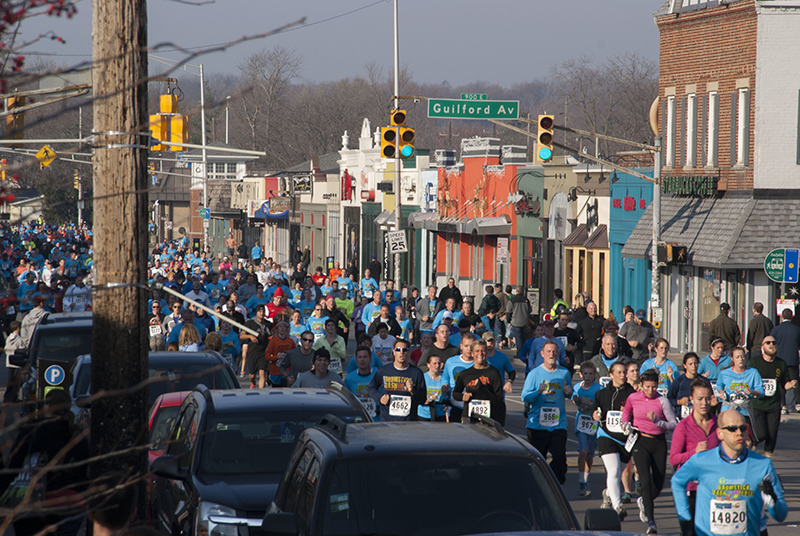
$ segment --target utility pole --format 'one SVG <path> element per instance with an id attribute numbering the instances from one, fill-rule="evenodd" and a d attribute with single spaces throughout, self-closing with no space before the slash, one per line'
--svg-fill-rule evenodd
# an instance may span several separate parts
<path id="1" fill-rule="evenodd" d="M 127 389 L 147 379 L 148 361 L 147 332 L 140 326 L 145 315 L 146 293 L 135 285 L 146 281 L 147 227 L 147 176 L 148 126 L 147 0 L 93 0 L 93 71 L 95 154 L 93 169 L 94 177 L 94 260 L 92 393 Z M 125 450 L 130 452 L 94 462 L 91 469 L 94 476 L 113 469 L 144 478 L 146 474 L 146 450 L 129 450 L 147 443 L 147 389 L 118 396 L 104 396 L 93 402 L 91 417 L 91 443 L 94 456 Z M 137 501 L 141 512 L 144 505 L 144 485 Z"/>
<path id="2" fill-rule="evenodd" d="M 397 125 L 396 130 L 397 149 L 395 152 L 395 175 L 394 182 L 395 204 L 395 231 L 402 231 L 401 212 L 401 167 L 402 165 L 400 151 L 401 127 Z M 399 0 L 394 0 L 394 96 L 395 94 L 394 107 L 395 110 L 399 109 L 399 73 L 399 35 L 398 4 Z M 402 288 L 403 284 L 401 272 L 401 253 L 395 253 L 394 258 L 394 280 L 400 286 L 397 288 Z"/>

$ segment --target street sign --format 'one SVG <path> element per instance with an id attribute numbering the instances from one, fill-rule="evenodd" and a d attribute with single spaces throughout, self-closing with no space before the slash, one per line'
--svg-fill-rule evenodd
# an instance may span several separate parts
<path id="1" fill-rule="evenodd" d="M 52 162 L 56 160 L 57 154 L 52 148 L 45 144 L 36 154 L 35 156 L 45 167 L 49 166 Z"/>
<path id="2" fill-rule="evenodd" d="M 387 232 L 387 239 L 389 246 L 389 252 L 393 254 L 394 253 L 404 253 L 408 251 L 406 239 L 406 235 L 405 231 L 397 231 Z"/>
<path id="3" fill-rule="evenodd" d="M 766 257 L 764 263 L 764 269 L 767 276 L 775 282 L 784 283 L 798 283 L 798 266 L 800 263 L 800 249 L 782 248 L 771 251 Z"/>
<path id="4" fill-rule="evenodd" d="M 487 94 L 469 93 L 461 93 L 461 100 L 482 101 L 486 101 L 488 98 Z"/>
<path id="5" fill-rule="evenodd" d="M 45 379 L 49 385 L 59 385 L 64 381 L 65 377 L 65 373 L 63 368 L 57 365 L 52 365 L 45 370 Z"/>
<path id="6" fill-rule="evenodd" d="M 509 239 L 506 237 L 497 237 L 497 243 L 496 254 L 497 262 L 503 264 L 508 263 L 509 257 Z"/>
<path id="7" fill-rule="evenodd" d="M 173 228 L 173 222 L 171 221 L 165 221 L 164 224 L 166 230 L 169 230 Z"/>
<path id="8" fill-rule="evenodd" d="M 472 102 L 464 100 L 444 99 L 428 99 L 428 118 L 484 119 L 519 119 L 519 101 L 498 101 L 484 100 Z"/>
<path id="9" fill-rule="evenodd" d="M 202 219 L 209 219 L 210 217 L 210 209 L 206 208 L 203 208 L 199 210 L 200 216 Z"/>

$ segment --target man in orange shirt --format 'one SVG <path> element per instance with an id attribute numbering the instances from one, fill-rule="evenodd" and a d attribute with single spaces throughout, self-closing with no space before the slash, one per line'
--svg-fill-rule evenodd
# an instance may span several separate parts
<path id="1" fill-rule="evenodd" d="M 342 273 L 342 269 L 340 268 L 340 264 L 339 262 L 335 262 L 334 267 L 329 272 L 329 276 L 331 280 L 332 281 L 336 281 L 341 277 Z"/>
<path id="2" fill-rule="evenodd" d="M 286 353 L 296 347 L 294 340 L 289 335 L 289 323 L 282 321 L 277 324 L 275 335 L 270 340 L 265 353 L 265 359 L 268 364 L 269 383 L 274 387 L 286 387 L 285 378 L 282 374 L 279 365 L 280 361 L 285 357 Z"/>
<path id="3" fill-rule="evenodd" d="M 284 297 L 284 293 L 282 289 L 278 288 L 273 295 L 273 299 L 271 303 L 267 304 L 266 311 L 267 309 L 267 317 L 271 320 L 283 314 L 288 314 L 291 312 L 288 308 L 283 299 Z"/>

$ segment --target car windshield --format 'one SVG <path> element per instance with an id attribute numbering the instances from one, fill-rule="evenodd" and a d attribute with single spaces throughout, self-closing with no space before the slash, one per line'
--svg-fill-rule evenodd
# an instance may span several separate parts
<path id="1" fill-rule="evenodd" d="M 159 395 L 169 392 L 184 391 L 192 391 L 198 384 L 203 384 L 210 389 L 232 389 L 240 387 L 236 381 L 228 365 L 223 363 L 215 364 L 205 360 L 201 362 L 188 362 L 184 360 L 175 362 L 163 361 L 155 364 L 151 361 L 148 375 L 151 380 L 156 380 L 148 386 L 149 392 L 149 405 L 151 405 Z"/>
<path id="2" fill-rule="evenodd" d="M 50 329 L 42 332 L 39 337 L 34 337 L 35 345 L 31 351 L 32 363 L 37 363 L 39 359 L 67 361 L 73 361 L 80 355 L 92 353 L 92 333 L 91 328 L 69 328 L 65 322 L 63 329 Z"/>
<path id="3" fill-rule="evenodd" d="M 322 513 L 322 534 L 329 536 L 361 534 L 379 534 L 413 536 L 443 536 L 489 532 L 575 529 L 572 516 L 559 500 L 559 494 L 553 480 L 547 477 L 547 468 L 540 460 L 518 457 L 498 456 L 410 455 L 336 461 L 331 477 L 323 486 L 319 506 Z M 406 505 L 414 505 L 410 511 Z"/>
<path id="4" fill-rule="evenodd" d="M 162 406 L 158 410 L 155 416 L 150 432 L 149 442 L 151 443 L 154 450 L 163 450 L 166 446 L 170 434 L 176 418 L 181 406 L 170 406 L 166 407 Z"/>
<path id="5" fill-rule="evenodd" d="M 364 422 L 363 415 L 348 408 L 343 410 L 309 412 L 287 411 L 273 412 L 217 414 L 208 416 L 206 430 L 203 439 L 200 474 L 211 475 L 228 475 L 262 473 L 282 473 L 291 455 L 296 441 L 303 430 L 318 424 L 325 414 L 332 413 L 347 422 Z"/>

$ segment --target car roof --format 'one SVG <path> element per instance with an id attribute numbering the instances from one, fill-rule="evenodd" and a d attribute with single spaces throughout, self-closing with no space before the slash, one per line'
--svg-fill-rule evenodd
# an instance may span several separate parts
<path id="1" fill-rule="evenodd" d="M 221 356 L 215 352 L 184 352 L 176 351 L 168 352 L 149 352 L 149 365 L 157 365 L 161 363 L 173 363 L 183 361 L 198 363 L 206 362 L 210 364 L 217 364 L 224 360 Z M 91 363 L 91 355 L 83 355 L 79 359 L 84 363 Z"/>
<path id="2" fill-rule="evenodd" d="M 535 450 L 526 443 L 515 436 L 504 432 L 501 428 L 489 420 L 472 424 L 456 423 L 444 424 L 418 421 L 362 423 L 346 424 L 341 428 L 342 423 L 335 423 L 336 431 L 324 424 L 306 431 L 306 433 L 322 432 L 336 442 L 344 456 L 447 453 L 448 454 L 501 454 L 527 456 L 536 456 Z M 419 437 L 425 437 L 424 443 L 419 441 Z"/>
<path id="3" fill-rule="evenodd" d="M 180 391 L 176 392 L 169 392 L 159 395 L 155 402 L 161 407 L 167 407 L 180 406 L 185 398 L 192 392 L 190 391 Z"/>
<path id="4" fill-rule="evenodd" d="M 82 317 L 69 320 L 62 319 L 51 323 L 42 323 L 37 326 L 36 331 L 52 331 L 50 330 L 70 331 L 83 328 L 92 328 L 93 322 L 91 318 Z"/>
<path id="5" fill-rule="evenodd" d="M 44 322 L 45 325 L 50 324 L 69 322 L 82 321 L 87 320 L 91 322 L 93 313 L 90 311 L 85 312 L 72 312 L 52 313 L 47 316 Z"/>
<path id="6" fill-rule="evenodd" d="M 339 395 L 322 389 L 311 389 L 284 388 L 280 389 L 242 389 L 210 390 L 215 413 L 225 413 L 243 411 L 283 410 L 323 411 L 335 408 L 351 408 L 350 404 Z M 202 393 L 197 394 L 202 397 Z"/>

